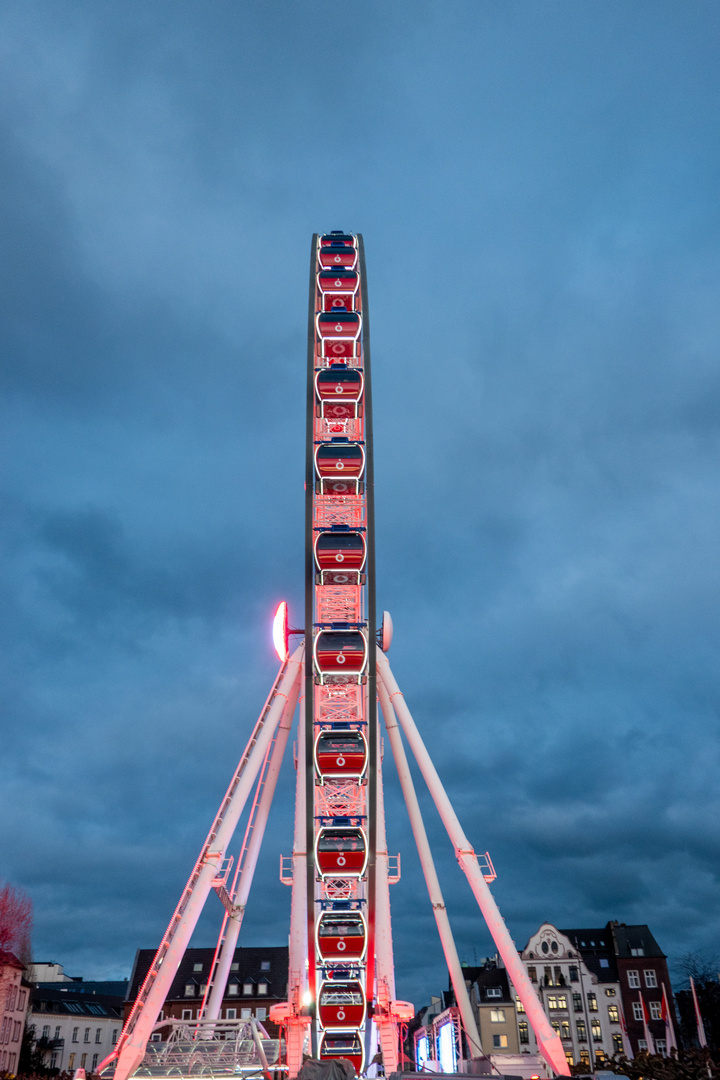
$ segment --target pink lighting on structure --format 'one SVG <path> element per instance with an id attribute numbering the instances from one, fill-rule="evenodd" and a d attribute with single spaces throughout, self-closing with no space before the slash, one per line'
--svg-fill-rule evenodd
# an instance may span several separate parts
<path id="1" fill-rule="evenodd" d="M 288 609 L 286 601 L 281 601 L 274 615 L 272 633 L 274 646 L 280 660 L 283 664 L 287 659 L 289 654 L 288 641 Z"/>

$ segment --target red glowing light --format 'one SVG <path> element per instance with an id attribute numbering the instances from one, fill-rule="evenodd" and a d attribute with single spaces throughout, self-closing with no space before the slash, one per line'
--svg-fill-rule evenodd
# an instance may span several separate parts
<path id="1" fill-rule="evenodd" d="M 272 633 L 274 646 L 280 660 L 283 662 L 287 659 L 289 654 L 288 643 L 288 610 L 286 601 L 281 601 L 274 615 Z"/>

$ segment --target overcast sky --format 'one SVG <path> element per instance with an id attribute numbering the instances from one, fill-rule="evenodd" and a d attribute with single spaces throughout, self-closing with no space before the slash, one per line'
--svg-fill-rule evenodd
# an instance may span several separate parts
<path id="1" fill-rule="evenodd" d="M 288 597 L 296 624 L 302 620 L 305 349 L 309 247 L 313 231 L 360 230 L 365 236 L 372 321 L 376 444 L 378 605 L 391 611 L 397 631 L 389 659 L 472 843 L 496 863 L 495 897 L 519 947 L 544 919 L 563 927 L 646 921 L 668 955 L 713 949 L 720 935 L 719 564 L 720 9 L 716 2 L 491 0 L 109 2 L 7 0 L 0 6 L 2 502 L 2 794 L 0 876 L 30 892 L 36 909 L 35 955 L 88 978 L 128 976 L 136 948 L 157 946 L 277 670 L 268 631 L 275 603 Z M 389 850 L 402 852 L 403 881 L 392 889 L 398 994 L 419 1006 L 448 981 L 391 761 L 386 762 Z M 285 944 L 291 897 L 278 880 L 278 854 L 292 851 L 292 756 L 286 761 L 240 943 Z M 423 802 L 461 958 L 471 963 L 495 949 L 427 797 Z M 212 945 L 222 909 L 212 896 L 194 943 Z"/>

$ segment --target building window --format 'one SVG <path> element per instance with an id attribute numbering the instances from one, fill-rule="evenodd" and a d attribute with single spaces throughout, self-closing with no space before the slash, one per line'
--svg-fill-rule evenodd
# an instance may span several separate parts
<path id="1" fill-rule="evenodd" d="M 662 1056 L 666 1056 L 667 1050 L 667 1044 L 666 1039 L 656 1039 L 655 1042 L 657 1053 Z"/>
<path id="2" fill-rule="evenodd" d="M 267 1010 L 263 1007 L 258 1007 L 256 1010 L 256 1018 L 261 1021 L 266 1019 L 267 1015 Z"/>
<path id="3" fill-rule="evenodd" d="M 558 1009 L 567 1010 L 567 998 L 564 994 L 562 995 L 558 995 Z"/>
<path id="4" fill-rule="evenodd" d="M 227 988 L 228 996 L 237 996 L 239 991 L 239 987 L 237 983 L 230 983 Z"/>
<path id="5" fill-rule="evenodd" d="M 207 991 L 207 984 L 202 984 L 200 987 L 200 993 L 201 995 L 205 995 Z"/>
<path id="6" fill-rule="evenodd" d="M 490 1016 L 491 1022 L 496 1023 L 500 1022 L 504 1023 L 506 1020 L 506 1013 L 504 1009 L 490 1009 Z"/>
<path id="7" fill-rule="evenodd" d="M 574 1057 L 572 1049 L 566 1049 L 565 1054 L 569 1067 L 574 1065 Z M 572 1070 L 570 1067 L 568 1070 L 568 1075 L 572 1075 Z"/>
<path id="8" fill-rule="evenodd" d="M 627 973 L 628 982 L 628 986 L 635 989 L 640 988 L 639 970 L 628 970 Z"/>
<path id="9" fill-rule="evenodd" d="M 649 1006 L 650 1018 L 653 1020 L 661 1020 L 661 1002 L 648 1002 Z"/>
<path id="10" fill-rule="evenodd" d="M 69 1057 L 68 1065 L 68 1069 L 71 1071 L 74 1069 L 76 1054 L 72 1052 Z"/>
<path id="11" fill-rule="evenodd" d="M 591 1029 L 593 1041 L 602 1041 L 602 1034 L 600 1022 L 598 1019 L 593 1019 L 591 1022 Z"/>
<path id="12" fill-rule="evenodd" d="M 241 1019 L 246 1020 L 250 1019 L 252 1015 L 252 1010 L 249 1008 L 241 1008 Z"/>
<path id="13" fill-rule="evenodd" d="M 551 1022 L 551 1026 L 554 1032 L 559 1036 L 560 1032 L 560 1026 L 558 1021 L 554 1020 L 552 1021 Z"/>
<path id="14" fill-rule="evenodd" d="M 50 1034 L 50 1029 L 49 1025 L 44 1025 L 42 1031 L 42 1038 L 47 1039 L 49 1038 Z"/>
<path id="15" fill-rule="evenodd" d="M 576 1028 L 578 1041 L 582 1042 L 586 1042 L 587 1040 L 586 1024 L 585 1024 L 584 1020 L 576 1020 Z"/>
<path id="16" fill-rule="evenodd" d="M 603 1050 L 598 1048 L 595 1052 L 596 1060 L 598 1063 L 602 1063 L 606 1060 L 606 1056 Z"/>
<path id="17" fill-rule="evenodd" d="M 193 966 L 193 972 L 202 972 L 203 968 L 203 964 L 201 963 L 195 963 Z"/>
<path id="18" fill-rule="evenodd" d="M 532 966 L 528 966 L 528 977 L 532 983 L 537 983 L 537 972 L 536 967 Z"/>
<path id="19" fill-rule="evenodd" d="M 589 1055 L 589 1051 L 585 1050 L 580 1050 L 580 1063 L 589 1067 L 590 1062 Z"/>
<path id="20" fill-rule="evenodd" d="M 644 952 L 644 947 L 631 947 L 630 952 L 631 956 L 637 957 L 641 957 L 645 955 Z"/>
<path id="21" fill-rule="evenodd" d="M 529 1044 L 529 1030 L 528 1021 L 522 1020 L 518 1022 L 519 1040 L 520 1044 Z"/>
<path id="22" fill-rule="evenodd" d="M 268 995 L 268 986 L 267 982 L 261 981 L 258 985 L 257 991 L 258 995 Z"/>
<path id="23" fill-rule="evenodd" d="M 150 1042 L 162 1042 L 162 1037 L 161 1032 L 152 1032 L 150 1036 Z"/>
<path id="24" fill-rule="evenodd" d="M 633 1016 L 635 1020 L 642 1021 L 643 1019 L 643 1010 L 641 1002 L 632 1002 L 633 1010 Z"/>
<path id="25" fill-rule="evenodd" d="M 503 1034 L 493 1034 L 493 1047 L 496 1049 L 507 1048 L 508 1044 L 508 1039 L 507 1035 Z"/>
<path id="26" fill-rule="evenodd" d="M 246 996 L 251 996 L 253 993 L 253 983 L 246 981 L 243 985 L 243 994 Z"/>
<path id="27" fill-rule="evenodd" d="M 93 1072 L 96 1070 L 98 1064 L 99 1056 L 99 1055 L 100 1054 L 96 1053 L 93 1055 L 91 1068 Z"/>
<path id="28" fill-rule="evenodd" d="M 116 1045 L 119 1032 L 119 1029 L 113 1029 L 111 1042 L 113 1046 Z"/>
<path id="29" fill-rule="evenodd" d="M 614 1052 L 618 1052 L 622 1053 L 624 1049 L 623 1045 L 623 1041 L 622 1034 L 618 1033 L 614 1033 L 612 1037 Z"/>
<path id="30" fill-rule="evenodd" d="M 544 985 L 548 986 L 553 985 L 552 972 L 550 967 L 546 966 L 544 969 Z"/>
<path id="31" fill-rule="evenodd" d="M 619 1010 L 617 1005 L 608 1005 L 608 1018 L 611 1023 L 619 1023 Z"/>
<path id="32" fill-rule="evenodd" d="M 61 1027 L 59 1024 L 55 1029 L 54 1037 L 56 1040 L 60 1039 L 61 1033 Z"/>
<path id="33" fill-rule="evenodd" d="M 613 987 L 609 988 L 605 988 L 605 995 L 609 997 L 613 997 L 616 996 L 616 989 Z"/>
<path id="34" fill-rule="evenodd" d="M 558 1008 L 557 999 L 556 995 L 550 995 L 547 1000 L 547 1005 L 548 1009 L 552 1010 L 556 1010 Z"/>
<path id="35" fill-rule="evenodd" d="M 646 987 L 651 988 L 657 988 L 657 982 L 656 971 L 653 969 L 645 969 L 644 973 L 645 983 Z"/>
<path id="36" fill-rule="evenodd" d="M 569 970 L 569 978 L 571 982 L 579 982 L 578 967 L 575 965 L 570 965 Z"/>
<path id="37" fill-rule="evenodd" d="M 518 1013 L 525 1013 L 525 1008 L 521 1000 L 520 999 L 516 999 L 516 1008 Z"/>
<path id="38" fill-rule="evenodd" d="M 638 1039 L 638 1051 L 647 1051 L 648 1047 L 647 1041 L 644 1039 Z"/>
<path id="39" fill-rule="evenodd" d="M 183 1009 L 181 1017 L 182 1020 L 192 1020 L 193 1017 L 191 1009 Z"/>
<path id="40" fill-rule="evenodd" d="M 85 1028 L 84 1037 L 84 1043 L 89 1043 L 90 1041 L 90 1033 L 91 1029 L 89 1028 Z"/>
<path id="41" fill-rule="evenodd" d="M 605 958 L 601 958 L 599 961 L 599 966 L 602 968 L 609 968 L 609 960 Z"/>
<path id="42" fill-rule="evenodd" d="M 196 987 L 194 983 L 186 983 L 184 989 L 184 997 L 194 997 Z"/>
<path id="43" fill-rule="evenodd" d="M 486 998 L 502 998 L 502 989 L 499 987 L 487 987 L 486 990 Z"/>
<path id="44" fill-rule="evenodd" d="M 102 1028 L 97 1028 L 96 1031 L 95 1038 L 95 1042 L 96 1044 L 100 1044 L 102 1040 Z"/>
<path id="45" fill-rule="evenodd" d="M 569 1020 L 561 1020 L 561 1039 L 570 1039 L 570 1027 Z"/>
<path id="46" fill-rule="evenodd" d="M 270 961 L 268 960 L 261 961 L 260 970 L 263 971 L 270 971 Z"/>
<path id="47" fill-rule="evenodd" d="M 231 1020 L 235 1020 L 237 1015 L 237 1010 L 234 1008 L 227 1008 L 225 1014 L 226 1019 Z"/>
<path id="48" fill-rule="evenodd" d="M 598 1006 L 595 992 L 589 992 L 587 995 L 588 1005 L 589 1011 L 598 1011 Z"/>
<path id="49" fill-rule="evenodd" d="M 575 1012 L 582 1012 L 583 1010 L 582 995 L 579 993 L 573 993 L 572 997 L 573 999 L 573 1008 Z"/>
<path id="50" fill-rule="evenodd" d="M 87 1060 L 88 1054 L 84 1052 L 81 1056 L 81 1063 L 80 1067 L 85 1068 Z"/>
<path id="51" fill-rule="evenodd" d="M 232 962 L 230 966 L 230 971 L 233 972 L 237 972 L 239 969 L 239 963 L 237 962 Z"/>

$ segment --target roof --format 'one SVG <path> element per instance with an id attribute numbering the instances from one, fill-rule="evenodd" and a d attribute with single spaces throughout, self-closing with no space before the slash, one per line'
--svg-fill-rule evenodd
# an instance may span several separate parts
<path id="1" fill-rule="evenodd" d="M 615 943 L 616 955 L 620 958 L 634 959 L 639 956 L 663 958 L 666 957 L 646 924 L 629 925 L 612 921 L 608 926 L 608 930 L 612 933 Z"/>
<path id="2" fill-rule="evenodd" d="M 15 954 L 8 950 L 0 949 L 0 966 L 11 967 L 18 969 L 23 970 L 25 966 L 15 955 Z"/>
<path id="3" fill-rule="evenodd" d="M 86 994 L 78 994 L 75 990 L 73 984 L 62 984 L 64 989 L 59 989 L 55 983 L 55 988 L 36 988 L 31 991 L 31 1002 L 30 1009 L 33 1013 L 92 1017 L 96 1019 L 110 1018 L 114 1020 L 122 1017 L 123 999 L 120 995 Z"/>
<path id="4" fill-rule="evenodd" d="M 503 968 L 489 967 L 467 968 L 463 970 L 466 980 L 470 978 L 472 983 L 477 987 L 477 1001 L 481 1004 L 486 1002 L 490 1004 L 507 1003 L 513 1003 L 507 971 Z M 495 995 L 487 992 L 493 990 L 496 991 Z M 498 989 L 501 991 L 500 995 L 496 994 Z M 472 971 L 472 975 L 467 974 Z"/>
<path id="5" fill-rule="evenodd" d="M 228 981 L 240 983 L 251 981 L 256 984 L 261 981 L 267 982 L 267 998 L 283 999 L 287 993 L 289 959 L 287 946 L 246 947 L 235 948 L 232 964 L 238 967 L 231 969 Z M 165 1000 L 185 1000 L 185 986 L 193 981 L 199 986 L 206 985 L 215 951 L 213 947 L 187 949 Z M 134 1000 L 153 961 L 156 949 L 140 949 L 137 953 L 127 1000 Z M 197 965 L 202 965 L 199 971 L 194 970 Z"/>
<path id="6" fill-rule="evenodd" d="M 597 977 L 599 982 L 618 982 L 618 975 L 613 936 L 608 927 L 597 928 L 563 929 L 559 931 L 568 938 L 577 950 L 583 962 L 590 972 Z"/>

